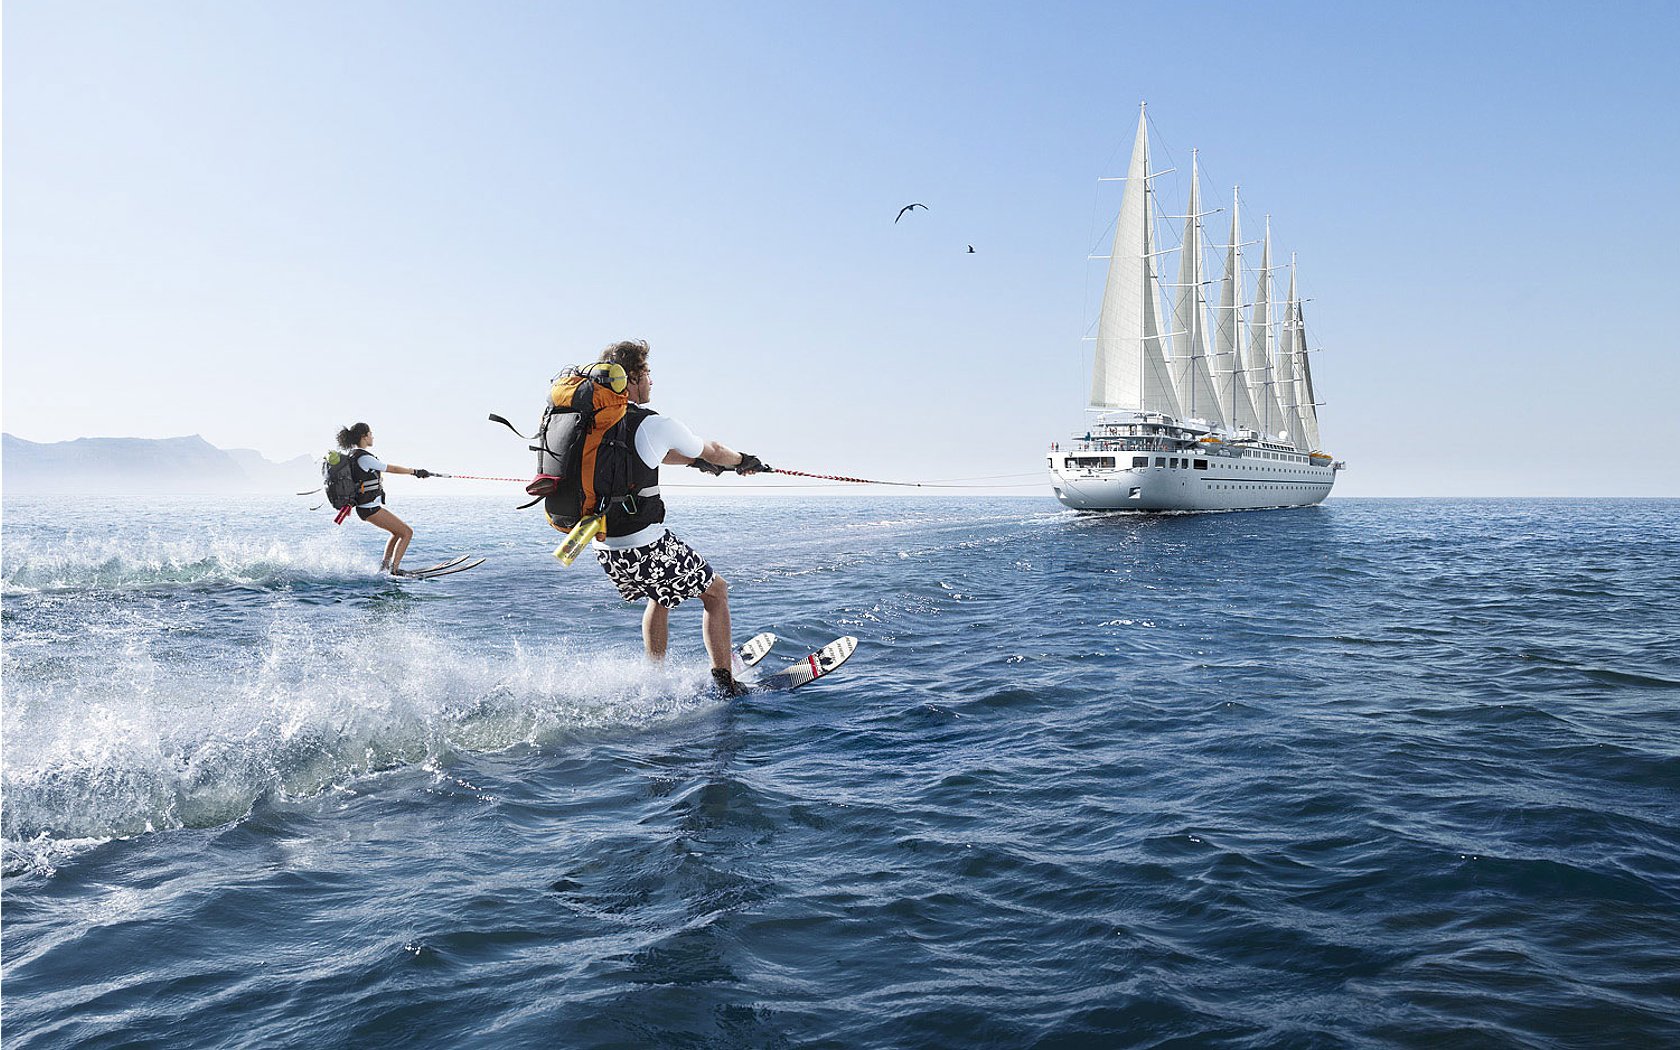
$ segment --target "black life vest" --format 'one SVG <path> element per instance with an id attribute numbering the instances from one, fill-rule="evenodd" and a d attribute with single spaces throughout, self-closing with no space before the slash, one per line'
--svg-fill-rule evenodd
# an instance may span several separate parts
<path id="1" fill-rule="evenodd" d="M 362 468 L 361 458 L 369 453 L 360 448 L 347 451 L 333 451 L 328 453 L 322 464 L 324 486 L 328 500 L 335 509 L 341 509 L 379 499 L 383 496 L 381 472 Z"/>
<path id="2" fill-rule="evenodd" d="M 626 536 L 664 521 L 665 510 L 659 487 L 658 465 L 649 467 L 635 451 L 635 434 L 647 418 L 658 414 L 632 402 L 627 408 L 626 417 L 620 425 L 624 428 L 624 440 L 629 452 L 630 496 L 609 505 L 607 512 L 605 535 L 609 537 Z"/>

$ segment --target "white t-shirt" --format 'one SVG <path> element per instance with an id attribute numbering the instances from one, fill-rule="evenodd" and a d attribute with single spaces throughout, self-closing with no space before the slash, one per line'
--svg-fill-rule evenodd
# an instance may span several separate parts
<path id="1" fill-rule="evenodd" d="M 637 429 L 635 444 L 637 454 L 647 466 L 656 468 L 661 465 L 667 453 L 676 451 L 690 458 L 699 457 L 706 443 L 681 422 L 671 417 L 654 414 L 645 419 Z M 661 522 L 621 537 L 602 537 L 600 543 L 611 549 L 625 549 L 642 546 L 659 540 L 667 530 Z"/>
<path id="2" fill-rule="evenodd" d="M 700 456 L 705 443 L 680 421 L 668 416 L 655 415 L 646 418 L 638 428 L 635 441 L 637 453 L 647 466 L 657 468 L 663 461 L 667 453 L 674 450 L 692 459 Z"/>

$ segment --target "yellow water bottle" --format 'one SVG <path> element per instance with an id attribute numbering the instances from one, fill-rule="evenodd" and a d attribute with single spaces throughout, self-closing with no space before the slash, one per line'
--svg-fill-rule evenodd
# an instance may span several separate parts
<path id="1" fill-rule="evenodd" d="M 605 529 L 604 516 L 600 514 L 593 514 L 580 519 L 555 551 L 554 556 L 564 565 L 570 566 L 595 537 Z"/>

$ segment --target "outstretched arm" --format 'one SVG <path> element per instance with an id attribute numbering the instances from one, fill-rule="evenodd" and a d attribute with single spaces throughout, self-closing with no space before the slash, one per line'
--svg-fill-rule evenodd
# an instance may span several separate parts
<path id="1" fill-rule="evenodd" d="M 732 468 L 741 466 L 748 457 L 726 446 L 719 442 L 708 440 L 698 458 L 721 467 Z M 675 465 L 688 465 L 694 459 L 672 449 L 664 458 L 663 463 Z M 754 468 L 749 463 L 749 469 L 741 470 L 742 474 L 753 474 L 763 467 Z"/>

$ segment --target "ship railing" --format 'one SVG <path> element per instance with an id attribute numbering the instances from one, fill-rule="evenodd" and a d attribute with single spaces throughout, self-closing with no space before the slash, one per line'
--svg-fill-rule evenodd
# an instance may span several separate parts
<path id="1" fill-rule="evenodd" d="M 1183 448 L 1183 443 L 1159 438 L 1116 438 L 1114 439 L 1098 439 L 1076 440 L 1068 444 L 1065 449 L 1055 449 L 1052 451 L 1083 452 L 1164 452 L 1177 451 Z"/>

